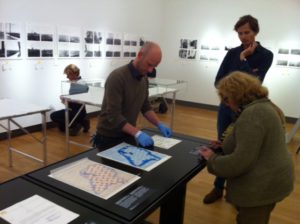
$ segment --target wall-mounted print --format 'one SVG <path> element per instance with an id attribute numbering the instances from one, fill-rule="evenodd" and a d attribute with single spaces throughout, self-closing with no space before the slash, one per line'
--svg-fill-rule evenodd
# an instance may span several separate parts
<path id="1" fill-rule="evenodd" d="M 296 61 L 289 61 L 289 66 L 295 68 L 300 68 L 300 60 Z"/>
<path id="2" fill-rule="evenodd" d="M 199 49 L 200 58 L 199 56 L 200 61 L 206 62 L 210 62 L 214 63 L 219 62 L 221 57 L 224 52 L 225 51 L 230 49 L 226 47 L 225 48 L 218 45 L 207 43 L 201 43 Z"/>
<path id="3" fill-rule="evenodd" d="M 136 34 L 131 34 L 125 33 L 127 34 L 124 34 L 123 54 L 123 57 L 128 58 L 134 58 L 137 56 L 138 52 L 140 49 L 145 43 L 145 38 Z"/>
<path id="4" fill-rule="evenodd" d="M 278 50 L 278 54 L 289 54 L 289 49 L 285 48 L 279 48 Z"/>
<path id="5" fill-rule="evenodd" d="M 27 24 L 26 29 L 26 41 L 27 57 L 30 58 L 53 58 L 54 56 L 54 39 L 55 27 L 51 25 L 35 24 Z"/>
<path id="6" fill-rule="evenodd" d="M 288 64 L 288 60 L 277 60 L 276 63 L 276 65 L 281 66 L 287 66 Z"/>
<path id="7" fill-rule="evenodd" d="M 184 59 L 196 59 L 197 55 L 197 47 L 198 41 L 195 39 L 182 39 L 184 38 L 180 39 L 179 50 L 179 55 L 178 53 L 179 58 Z"/>
<path id="8" fill-rule="evenodd" d="M 84 57 L 89 58 L 99 58 L 104 57 L 104 33 L 100 31 L 91 30 L 87 30 L 83 33 L 85 33 L 84 38 Z"/>
<path id="9" fill-rule="evenodd" d="M 0 58 L 3 59 L 20 59 L 22 54 L 21 53 L 21 25 L 17 23 L 0 23 Z"/>
<path id="10" fill-rule="evenodd" d="M 300 57 L 300 49 L 291 49 L 290 53 L 291 51 L 291 55 L 299 55 Z"/>
<path id="11" fill-rule="evenodd" d="M 78 27 L 74 27 L 58 26 L 57 29 L 57 41 L 58 57 L 61 58 L 77 58 L 81 57 L 82 44 L 81 37 L 81 29 Z"/>
<path id="12" fill-rule="evenodd" d="M 106 58 L 118 58 L 122 57 L 122 46 L 123 42 L 122 33 L 108 32 L 106 33 L 105 42 L 106 46 L 105 55 Z"/>

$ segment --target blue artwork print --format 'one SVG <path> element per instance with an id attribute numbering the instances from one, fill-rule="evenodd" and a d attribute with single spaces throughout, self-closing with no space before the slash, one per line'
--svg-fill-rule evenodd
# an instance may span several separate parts
<path id="1" fill-rule="evenodd" d="M 134 167 L 148 171 L 152 170 L 154 168 L 169 159 L 171 156 L 157 152 L 148 150 L 143 148 L 134 146 L 126 143 L 121 143 L 121 144 L 106 150 L 98 153 L 97 155 L 102 157 L 105 158 L 112 160 Z"/>
<path id="2" fill-rule="evenodd" d="M 151 151 L 141 148 L 133 148 L 129 146 L 126 146 L 122 148 L 117 151 L 128 160 L 128 162 L 134 166 L 142 167 L 143 166 L 148 163 L 152 161 L 158 161 L 162 158 L 158 156 L 153 154 Z"/>

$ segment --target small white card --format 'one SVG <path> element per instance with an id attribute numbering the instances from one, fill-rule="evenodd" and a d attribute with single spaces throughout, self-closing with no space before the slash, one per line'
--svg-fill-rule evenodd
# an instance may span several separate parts
<path id="1" fill-rule="evenodd" d="M 169 149 L 177 144 L 181 142 L 182 141 L 177 139 L 164 137 L 157 135 L 153 135 L 155 136 L 152 136 L 154 142 L 154 146 L 165 149 Z"/>

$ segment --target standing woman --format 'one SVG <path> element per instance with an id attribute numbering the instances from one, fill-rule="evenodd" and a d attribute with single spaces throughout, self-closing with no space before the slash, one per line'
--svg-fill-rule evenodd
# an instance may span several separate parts
<path id="1" fill-rule="evenodd" d="M 237 224 L 267 224 L 271 213 L 277 203 L 289 195 L 293 191 L 294 173 L 293 163 L 285 143 L 285 122 L 283 112 L 274 104 L 268 98 L 268 91 L 257 78 L 242 72 L 234 72 L 222 79 L 217 85 L 218 93 L 222 102 L 226 104 L 239 115 L 235 123 L 225 132 L 225 136 L 222 146 L 224 154 L 216 154 L 208 147 L 203 148 L 200 153 L 207 161 L 208 172 L 227 179 L 226 200 L 235 205 L 238 211 L 237 218 Z"/>

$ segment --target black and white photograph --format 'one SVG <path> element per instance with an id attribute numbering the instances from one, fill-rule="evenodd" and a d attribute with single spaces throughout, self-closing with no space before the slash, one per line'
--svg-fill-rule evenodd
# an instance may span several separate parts
<path id="1" fill-rule="evenodd" d="M 288 64 L 288 60 L 277 60 L 276 65 L 281 66 L 287 66 Z"/>
<path id="2" fill-rule="evenodd" d="M 279 48 L 278 50 L 278 54 L 289 54 L 289 49 L 285 48 Z"/>
<path id="3" fill-rule="evenodd" d="M 32 58 L 41 58 L 39 57 L 48 58 L 53 58 L 54 56 L 54 40 L 55 28 L 53 25 L 41 24 L 28 23 L 26 26 L 27 41 L 26 42 L 27 53 L 27 57 Z"/>
<path id="4" fill-rule="evenodd" d="M 122 33 L 114 32 L 107 32 L 106 35 L 106 44 L 105 48 L 106 50 L 105 57 L 110 58 L 118 58 L 122 57 L 122 52 L 123 46 L 122 48 L 123 37 Z M 129 44 L 127 40 L 127 43 L 125 44 Z M 126 45 L 128 46 L 130 45 Z"/>
<path id="5" fill-rule="evenodd" d="M 5 31 L 4 27 L 4 23 L 1 23 L 0 21 L 0 40 L 3 40 L 4 38 L 4 29 Z"/>
<path id="6" fill-rule="evenodd" d="M 53 49 L 42 49 L 41 52 L 41 57 L 53 57 Z"/>
<path id="7" fill-rule="evenodd" d="M 296 61 L 289 61 L 288 67 L 289 66 L 295 68 L 300 68 L 300 60 Z"/>
<path id="8" fill-rule="evenodd" d="M 179 52 L 179 58 L 186 59 L 187 57 L 187 50 L 185 49 L 180 49 Z"/>
<path id="9" fill-rule="evenodd" d="M 41 34 L 41 41 L 48 41 L 52 42 L 53 40 L 53 35 L 51 34 Z"/>
<path id="10" fill-rule="evenodd" d="M 300 49 L 291 49 L 291 55 L 300 55 Z"/>
<path id="11" fill-rule="evenodd" d="M 182 38 L 181 40 L 180 38 L 179 51 L 179 58 L 184 59 L 195 59 L 197 58 L 197 54 L 198 40 L 194 39 L 192 39 Z"/>
<path id="12" fill-rule="evenodd" d="M 136 34 L 125 33 L 123 39 L 124 37 L 123 43 L 124 41 L 123 48 L 123 57 L 128 58 L 132 58 L 136 57 L 136 55 L 140 48 L 144 43 L 144 38 Z"/>
<path id="13" fill-rule="evenodd" d="M 0 58 L 5 58 L 5 43 L 2 39 L 0 42 Z"/>
<path id="14" fill-rule="evenodd" d="M 57 41 L 58 57 L 61 58 L 74 58 L 79 57 L 82 55 L 80 53 L 82 48 L 81 37 L 81 30 L 79 27 L 63 26 L 58 26 L 57 29 L 58 43 Z"/>
<path id="15" fill-rule="evenodd" d="M 187 49 L 195 49 L 193 50 L 197 49 L 197 43 L 198 41 L 194 39 L 181 39 L 180 42 L 180 48 Z"/>
<path id="16" fill-rule="evenodd" d="M 3 59 L 21 59 L 22 54 L 21 53 L 21 24 L 8 22 L 7 23 L 3 22 L 1 23 L 0 24 L 0 39 L 1 43 L 0 48 L 0 57 Z"/>
<path id="17" fill-rule="evenodd" d="M 98 30 L 88 29 L 88 30 L 83 33 L 85 33 L 84 42 L 84 48 L 83 53 L 84 57 L 89 58 L 101 58 L 103 57 L 104 47 L 105 33 L 103 32 Z"/>

